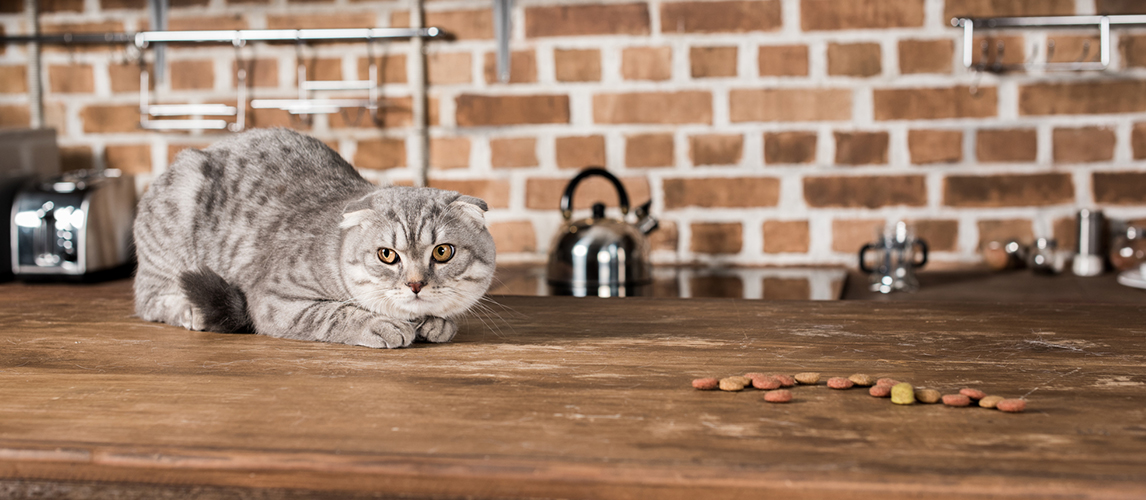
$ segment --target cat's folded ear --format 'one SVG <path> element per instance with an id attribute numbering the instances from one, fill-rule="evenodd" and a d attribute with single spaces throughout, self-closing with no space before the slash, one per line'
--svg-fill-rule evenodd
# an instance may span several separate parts
<path id="1" fill-rule="evenodd" d="M 466 195 L 462 195 L 450 204 L 450 208 L 466 217 L 469 217 L 479 224 L 484 224 L 484 212 L 488 210 L 488 206 L 485 201 L 478 198 Z"/>
<path id="2" fill-rule="evenodd" d="M 368 218 L 374 212 L 370 203 L 369 197 L 364 197 L 348 204 L 343 211 L 343 219 L 338 226 L 343 229 L 347 229 L 356 226 L 368 224 Z"/>

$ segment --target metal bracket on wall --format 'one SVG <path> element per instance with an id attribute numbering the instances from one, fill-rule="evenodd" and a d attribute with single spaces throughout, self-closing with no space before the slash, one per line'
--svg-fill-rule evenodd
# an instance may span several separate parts
<path id="1" fill-rule="evenodd" d="M 964 67 L 971 70 L 997 73 L 1026 70 L 1061 71 L 1100 71 L 1108 69 L 1111 63 L 1111 28 L 1146 27 L 1146 15 L 1094 15 L 1090 16 L 1056 16 L 988 18 L 955 18 L 951 20 L 952 26 L 962 28 L 962 62 Z M 1090 43 L 1083 43 L 1081 54 L 1071 62 L 1049 62 L 1054 53 L 1055 44 L 1053 39 L 1048 40 L 1045 61 L 1037 62 L 1037 50 L 1022 63 L 1002 63 L 1005 47 L 1001 40 L 992 47 L 990 42 L 984 41 L 980 52 L 980 61 L 976 63 L 974 43 L 975 30 L 1024 29 L 1061 29 L 1091 28 L 1099 30 L 1099 47 L 1097 60 L 1090 60 Z"/>

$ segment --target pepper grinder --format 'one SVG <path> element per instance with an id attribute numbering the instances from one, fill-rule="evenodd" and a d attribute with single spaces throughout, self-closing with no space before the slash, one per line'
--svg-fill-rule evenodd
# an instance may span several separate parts
<path id="1" fill-rule="evenodd" d="M 1103 226 L 1103 213 L 1099 210 L 1081 209 L 1077 215 L 1077 240 L 1076 255 L 1073 260 L 1072 269 L 1073 273 L 1078 276 L 1096 276 L 1104 272 L 1104 256 L 1102 232 Z"/>

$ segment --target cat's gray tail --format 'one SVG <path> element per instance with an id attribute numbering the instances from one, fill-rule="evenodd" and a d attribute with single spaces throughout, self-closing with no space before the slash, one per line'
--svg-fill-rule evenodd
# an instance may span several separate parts
<path id="1" fill-rule="evenodd" d="M 250 333 L 254 331 L 253 324 L 248 313 L 245 295 L 238 287 L 231 284 L 215 272 L 201 267 L 198 271 L 188 271 L 180 274 L 180 287 L 189 300 L 203 315 L 203 325 L 207 331 L 223 333 Z"/>

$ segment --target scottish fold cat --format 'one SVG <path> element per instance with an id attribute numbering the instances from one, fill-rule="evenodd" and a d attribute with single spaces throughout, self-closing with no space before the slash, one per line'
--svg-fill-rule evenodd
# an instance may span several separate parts
<path id="1" fill-rule="evenodd" d="M 252 332 L 277 337 L 390 348 L 407 346 L 416 340 L 446 342 L 453 338 L 458 328 L 452 320 L 478 302 L 491 284 L 496 249 L 484 222 L 485 202 L 477 198 L 431 188 L 378 187 L 363 179 L 346 161 L 320 141 L 285 129 L 262 129 L 237 134 L 207 148 L 181 152 L 170 167 L 154 181 L 140 203 L 134 229 L 139 264 L 134 285 L 136 312 L 140 317 L 192 329 L 222 332 Z"/>

